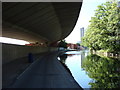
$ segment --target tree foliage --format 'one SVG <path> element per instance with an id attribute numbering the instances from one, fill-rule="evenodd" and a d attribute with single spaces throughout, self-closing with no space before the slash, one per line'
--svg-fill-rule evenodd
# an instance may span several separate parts
<path id="1" fill-rule="evenodd" d="M 91 55 L 87 56 L 83 62 L 82 68 L 84 68 L 84 69 L 87 73 L 89 77 L 93 79 L 93 82 L 88 83 L 90 84 L 92 88 L 120 88 L 120 67 L 119 63 L 120 65 L 120 60 L 111 58 L 106 58 L 95 55 Z"/>
<path id="2" fill-rule="evenodd" d="M 82 39 L 82 43 L 83 45 L 88 47 L 94 50 L 107 50 L 111 52 L 117 51 L 120 50 L 120 7 L 117 6 L 117 2 L 107 2 L 103 4 L 98 6 L 98 8 L 95 12 L 94 18 L 93 16 L 90 21 L 90 25 L 89 25 L 84 37 Z"/>
<path id="3" fill-rule="evenodd" d="M 65 40 L 61 40 L 58 45 L 58 47 L 60 47 L 67 48 L 67 44 Z"/>
<path id="4" fill-rule="evenodd" d="M 80 43 L 76 43 L 76 45 L 80 46 Z"/>

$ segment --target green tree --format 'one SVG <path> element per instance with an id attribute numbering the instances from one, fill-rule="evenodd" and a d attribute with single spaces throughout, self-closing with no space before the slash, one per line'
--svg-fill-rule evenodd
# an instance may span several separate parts
<path id="1" fill-rule="evenodd" d="M 88 83 L 90 84 L 92 88 L 120 88 L 120 67 L 119 63 L 120 65 L 120 60 L 111 58 L 106 58 L 98 56 L 94 54 L 93 56 L 92 54 L 88 56 L 84 59 L 82 66 L 87 73 L 89 77 L 93 79 L 93 82 Z"/>
<path id="2" fill-rule="evenodd" d="M 98 6 L 98 8 L 95 12 L 94 18 L 93 16 L 90 21 L 90 25 L 89 25 L 84 37 L 82 39 L 82 45 L 86 46 L 94 50 L 107 50 L 111 52 L 114 52 L 120 50 L 120 6 L 119 8 L 117 2 L 113 1 L 115 2 L 107 2 L 103 4 Z"/>
<path id="3" fill-rule="evenodd" d="M 61 40 L 58 45 L 58 47 L 60 47 L 67 48 L 67 44 L 65 40 Z"/>
<path id="4" fill-rule="evenodd" d="M 76 45 L 80 46 L 80 43 L 76 43 Z"/>

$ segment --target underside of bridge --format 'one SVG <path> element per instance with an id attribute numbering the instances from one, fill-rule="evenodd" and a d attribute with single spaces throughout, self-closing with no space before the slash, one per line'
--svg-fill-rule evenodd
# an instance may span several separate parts
<path id="1" fill-rule="evenodd" d="M 2 36 L 16 39 L 24 40 L 30 42 L 45 42 L 52 43 L 63 39 L 67 37 L 72 31 L 77 21 L 82 4 L 82 2 L 3 2 L 2 5 Z"/>
<path id="2" fill-rule="evenodd" d="M 23 40 L 27 41 L 31 43 L 35 43 L 36 42 L 41 43 L 45 43 L 45 46 L 28 46 L 22 45 L 24 46 L 19 45 L 7 44 L 2 43 L 2 61 L 3 71 L 2 86 L 6 88 L 13 84 L 13 82 L 17 80 L 16 78 L 23 72 L 30 63 L 26 63 L 31 60 L 30 55 L 32 55 L 33 56 L 32 61 L 39 60 L 40 58 L 47 57 L 43 55 L 47 55 L 50 52 L 58 51 L 59 49 L 56 47 L 50 47 L 50 45 L 54 43 L 67 37 L 72 31 L 77 21 L 82 4 L 82 2 L 2 2 L 2 37 L 6 37 L 11 38 Z M 53 59 L 50 55 L 50 59 L 49 57 L 48 61 Z M 49 67 L 47 65 L 45 69 Z M 71 87 L 73 87 L 72 84 Z M 47 76 L 49 75 L 44 75 Z"/>

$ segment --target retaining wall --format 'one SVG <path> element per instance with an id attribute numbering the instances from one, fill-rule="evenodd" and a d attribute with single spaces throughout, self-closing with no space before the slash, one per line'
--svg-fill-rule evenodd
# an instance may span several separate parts
<path id="1" fill-rule="evenodd" d="M 6 44 L 2 44 L 2 64 L 4 64 L 12 61 L 19 58 L 26 57 L 27 57 L 29 53 L 38 54 L 38 53 L 42 53 L 50 51 L 57 51 L 58 49 L 59 48 L 51 47 L 46 47 L 32 46 L 26 46 L 20 45 Z"/>

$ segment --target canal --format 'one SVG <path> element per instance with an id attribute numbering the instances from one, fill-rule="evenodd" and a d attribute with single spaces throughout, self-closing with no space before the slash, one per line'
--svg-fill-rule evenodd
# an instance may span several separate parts
<path id="1" fill-rule="evenodd" d="M 101 57 L 97 55 L 93 54 L 91 54 L 87 51 L 89 50 L 86 50 L 82 51 L 70 51 L 63 54 L 58 57 L 58 61 L 59 60 L 67 66 L 72 74 L 72 75 L 76 81 L 81 87 L 85 89 L 88 88 L 120 88 L 120 59 L 115 58 Z"/>

